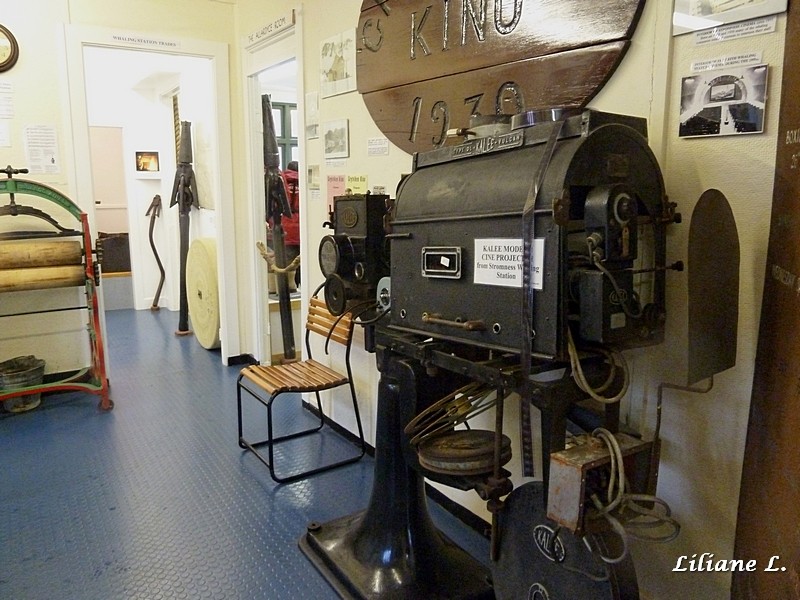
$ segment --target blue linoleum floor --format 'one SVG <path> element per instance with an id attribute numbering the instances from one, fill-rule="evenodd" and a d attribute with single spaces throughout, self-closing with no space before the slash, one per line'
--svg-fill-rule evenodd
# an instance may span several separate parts
<path id="1" fill-rule="evenodd" d="M 107 312 L 109 371 L 114 411 L 98 412 L 96 396 L 74 393 L 45 396 L 40 407 L 25 414 L 0 416 L 0 600 L 230 599 L 321 599 L 338 597 L 296 546 L 310 521 L 323 522 L 358 511 L 368 504 L 374 462 L 369 456 L 358 463 L 282 487 L 272 482 L 265 467 L 237 445 L 235 395 L 236 380 L 240 367 L 223 367 L 218 351 L 205 351 L 193 337 L 176 337 L 177 312 L 119 310 Z M 431 502 L 433 520 L 457 543 L 485 562 L 489 546 L 484 538 Z"/>

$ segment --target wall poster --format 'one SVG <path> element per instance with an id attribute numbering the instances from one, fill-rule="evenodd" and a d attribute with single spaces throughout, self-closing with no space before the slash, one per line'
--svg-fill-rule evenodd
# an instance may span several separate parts
<path id="1" fill-rule="evenodd" d="M 321 43 L 320 56 L 320 73 L 321 81 L 320 90 L 323 98 L 356 90 L 356 53 L 355 30 L 351 30 L 327 39 Z"/>
<path id="2" fill-rule="evenodd" d="M 763 132 L 768 68 L 766 64 L 739 66 L 734 66 L 692 74 L 682 79 L 681 89 L 679 137 L 720 136 Z"/>
<path id="3" fill-rule="evenodd" d="M 349 157 L 349 134 L 348 119 L 340 119 L 323 123 L 323 129 L 322 133 L 324 146 L 324 155 L 326 159 L 345 158 Z"/>
<path id="4" fill-rule="evenodd" d="M 787 8 L 787 0 L 675 0 L 675 4 L 673 16 L 673 36 L 695 31 L 712 28 L 727 24 L 785 12 Z"/>

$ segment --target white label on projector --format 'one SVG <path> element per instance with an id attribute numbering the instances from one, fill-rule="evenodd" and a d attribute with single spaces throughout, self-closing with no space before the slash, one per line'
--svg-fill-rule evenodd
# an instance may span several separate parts
<path id="1" fill-rule="evenodd" d="M 483 238 L 474 240 L 474 259 L 473 282 L 477 284 L 523 288 L 523 245 L 521 239 L 505 238 Z M 543 286 L 544 238 L 537 238 L 533 240 L 532 255 L 532 289 L 541 290 Z"/>

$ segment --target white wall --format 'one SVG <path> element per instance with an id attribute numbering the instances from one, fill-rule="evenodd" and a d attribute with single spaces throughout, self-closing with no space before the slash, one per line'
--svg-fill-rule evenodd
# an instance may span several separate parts
<path id="1" fill-rule="evenodd" d="M 669 502 L 684 528 L 674 544 L 641 553 L 637 568 L 655 599 L 677 590 L 678 596 L 697 598 L 729 598 L 730 577 L 724 573 L 688 575 L 671 571 L 680 555 L 709 552 L 720 558 L 732 558 L 742 465 L 748 418 L 768 242 L 781 89 L 785 16 L 780 15 L 775 33 L 697 46 L 693 33 L 674 38 L 668 91 L 669 103 L 664 122 L 667 153 L 662 164 L 670 200 L 677 201 L 685 223 L 674 228 L 668 243 L 668 261 L 686 259 L 690 215 L 702 192 L 713 187 L 725 193 L 736 220 L 741 249 L 737 365 L 715 378 L 713 391 L 705 395 L 671 391 L 665 393 L 662 462 L 658 492 Z M 678 137 L 681 78 L 690 75 L 692 62 L 749 52 L 762 52 L 762 61 L 770 65 L 764 134 L 687 139 Z M 687 305 L 686 276 L 668 278 L 668 301 L 672 311 L 667 326 L 667 342 L 653 355 L 654 375 L 649 384 L 661 381 L 686 385 Z"/>

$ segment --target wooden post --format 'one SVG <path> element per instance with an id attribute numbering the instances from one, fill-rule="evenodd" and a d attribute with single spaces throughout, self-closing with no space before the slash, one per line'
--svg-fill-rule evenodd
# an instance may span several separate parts
<path id="1" fill-rule="evenodd" d="M 777 155 L 765 282 L 747 438 L 744 458 L 734 554 L 736 559 L 757 561 L 755 570 L 733 573 L 732 599 L 778 598 L 800 598 L 800 484 L 800 463 L 797 452 L 797 436 L 800 429 L 800 260 L 796 223 L 800 216 L 800 106 L 797 100 L 800 89 L 800 5 L 793 1 L 789 7 L 786 30 Z"/>

